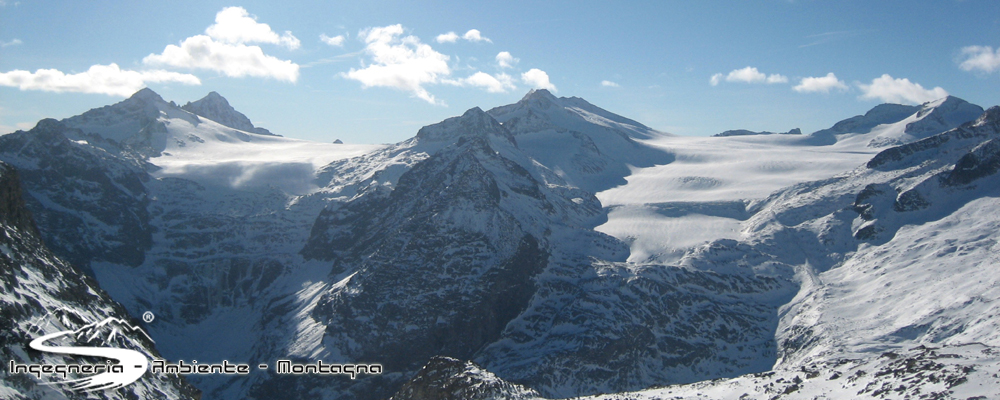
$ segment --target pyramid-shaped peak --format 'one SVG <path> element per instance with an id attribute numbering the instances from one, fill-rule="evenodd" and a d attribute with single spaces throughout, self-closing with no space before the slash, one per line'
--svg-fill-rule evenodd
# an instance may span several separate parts
<path id="1" fill-rule="evenodd" d="M 161 96 L 151 89 L 147 88 L 140 89 L 140 90 L 133 94 L 129 99 L 135 99 L 147 101 L 160 102 L 165 102 Z"/>
<path id="2" fill-rule="evenodd" d="M 544 99 L 553 101 L 557 99 L 548 89 L 531 89 L 522 99 L 521 101 L 540 100 Z"/>
<path id="3" fill-rule="evenodd" d="M 194 102 L 195 103 L 203 102 L 207 103 L 211 103 L 224 104 L 225 106 L 229 106 L 228 100 L 216 91 L 210 91 L 206 96 L 201 99 Z"/>
<path id="4" fill-rule="evenodd" d="M 230 105 L 227 99 L 215 91 L 211 91 L 205 97 L 193 102 L 189 102 L 180 108 L 184 110 L 232 128 L 259 134 L 276 136 L 266 129 L 254 126 L 250 119 Z"/>

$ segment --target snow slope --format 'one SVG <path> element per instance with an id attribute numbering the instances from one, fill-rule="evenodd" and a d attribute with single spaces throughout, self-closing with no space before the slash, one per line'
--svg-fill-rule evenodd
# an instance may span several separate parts
<path id="1" fill-rule="evenodd" d="M 950 96 L 915 107 L 881 104 L 867 114 L 839 122 L 829 129 L 806 136 L 794 135 L 764 135 L 713 137 L 659 137 L 642 142 L 676 156 L 676 162 L 644 168 L 634 167 L 627 184 L 601 191 L 597 195 L 604 207 L 610 207 L 609 221 L 596 229 L 632 244 L 632 261 L 673 259 L 691 245 L 715 238 L 739 238 L 737 225 L 746 218 L 745 213 L 732 211 L 742 203 L 766 197 L 774 191 L 803 182 L 825 179 L 850 170 L 866 162 L 888 143 L 902 144 L 945 131 L 977 117 L 982 113 L 982 108 Z M 691 232 L 682 234 L 664 234 L 668 226 L 671 232 Z"/>

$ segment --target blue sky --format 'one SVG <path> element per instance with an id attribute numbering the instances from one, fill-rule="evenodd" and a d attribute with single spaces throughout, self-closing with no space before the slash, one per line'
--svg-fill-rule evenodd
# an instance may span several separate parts
<path id="1" fill-rule="evenodd" d="M 575 96 L 660 130 L 682 135 L 709 135 L 730 129 L 785 131 L 797 127 L 808 134 L 884 102 L 918 103 L 948 93 L 985 107 L 1000 104 L 1000 1 L 674 1 L 618 2 L 563 1 L 495 3 L 459 1 L 277 2 L 52 1 L 0 0 L 0 133 L 29 128 L 42 117 L 64 118 L 119 101 L 144 85 L 181 104 L 216 90 L 258 125 L 285 136 L 321 141 L 388 144 L 413 136 L 419 128 L 478 106 L 484 109 L 515 102 L 533 87 L 550 87 L 558 96 Z"/>

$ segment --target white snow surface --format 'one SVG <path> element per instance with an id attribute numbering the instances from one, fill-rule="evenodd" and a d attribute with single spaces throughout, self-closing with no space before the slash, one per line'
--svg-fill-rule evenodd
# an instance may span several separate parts
<path id="1" fill-rule="evenodd" d="M 321 143 L 303 140 L 249 133 L 224 126 L 203 118 L 197 125 L 183 118 L 170 118 L 166 115 L 160 119 L 167 125 L 167 138 L 165 149 L 159 157 L 150 158 L 150 162 L 162 169 L 153 174 L 157 177 L 177 177 L 189 179 L 208 186 L 223 185 L 241 189 L 273 185 L 291 194 L 302 195 L 320 189 L 315 183 L 315 171 L 334 161 L 357 156 L 385 147 L 381 145 Z"/>
<path id="2" fill-rule="evenodd" d="M 631 167 L 632 175 L 625 177 L 628 183 L 596 193 L 603 206 L 611 209 L 606 222 L 595 229 L 631 244 L 632 254 L 628 261 L 670 261 L 693 245 L 717 239 L 741 239 L 738 226 L 745 217 L 728 210 L 716 215 L 715 207 L 705 208 L 706 204 L 745 203 L 764 198 L 776 191 L 799 183 L 822 180 L 850 171 L 868 161 L 888 144 L 902 144 L 946 130 L 978 115 L 970 116 L 969 108 L 982 110 L 976 106 L 949 97 L 926 103 L 910 116 L 896 122 L 877 125 L 868 131 L 837 133 L 833 144 L 820 143 L 811 135 L 766 135 L 711 137 L 652 136 L 639 142 L 674 155 L 676 160 L 668 164 L 642 168 Z M 940 115 L 945 125 L 918 122 Z M 906 132 L 927 127 L 922 136 L 915 136 Z M 665 208 L 675 209 L 672 213 L 656 212 Z M 938 107 L 949 107 L 949 113 L 939 112 Z M 676 212 L 684 209 L 692 209 L 688 212 Z M 873 143 L 887 143 L 876 147 Z"/>

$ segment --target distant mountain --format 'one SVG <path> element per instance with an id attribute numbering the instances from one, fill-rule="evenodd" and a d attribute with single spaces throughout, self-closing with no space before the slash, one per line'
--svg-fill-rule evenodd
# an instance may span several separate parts
<path id="1" fill-rule="evenodd" d="M 247 132 L 264 135 L 279 136 L 272 133 L 266 129 L 254 126 L 250 120 L 243 114 L 237 111 L 230 105 L 226 99 L 216 92 L 212 91 L 203 98 L 194 102 L 189 102 L 180 108 L 184 110 L 219 123 L 225 126 Z"/>
<path id="2" fill-rule="evenodd" d="M 868 140 L 868 147 L 879 148 L 898 145 L 921 139 L 956 127 L 977 117 L 983 113 L 983 108 L 953 96 L 948 97 L 925 103 L 919 106 L 910 106 L 894 104 L 884 104 L 877 106 L 862 116 L 856 116 L 836 123 L 833 127 L 815 132 L 809 137 L 813 144 L 828 145 L 853 136 L 861 136 Z"/>
<path id="3" fill-rule="evenodd" d="M 516 138 L 521 149 L 529 156 L 556 172 L 571 184 L 594 193 L 625 183 L 625 177 L 631 174 L 630 167 L 646 167 L 665 164 L 674 161 L 672 155 L 644 144 L 640 140 L 667 136 L 633 120 L 622 117 L 595 106 L 580 98 L 557 98 L 544 88 L 531 91 L 517 103 L 494 108 L 487 112 L 504 126 Z"/>
<path id="4" fill-rule="evenodd" d="M 787 132 L 781 132 L 777 133 L 773 132 L 765 131 L 758 132 L 740 129 L 738 130 L 728 130 L 712 136 L 715 137 L 742 136 L 765 135 L 778 134 L 799 135 L 803 134 L 799 128 L 794 128 Z"/>

